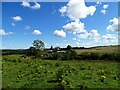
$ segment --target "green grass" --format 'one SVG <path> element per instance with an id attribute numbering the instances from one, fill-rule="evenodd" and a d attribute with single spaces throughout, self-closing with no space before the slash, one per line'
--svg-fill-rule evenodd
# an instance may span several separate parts
<path id="1" fill-rule="evenodd" d="M 27 58 L 23 58 L 19 55 L 6 55 L 8 56 L 3 56 L 2 69 L 2 75 L 3 73 L 2 82 L 3 88 L 57 88 L 61 86 L 61 87 L 68 88 L 86 88 L 84 87 L 91 88 L 120 88 L 118 84 L 119 82 L 118 76 L 120 75 L 118 71 L 118 64 L 120 64 L 120 63 L 113 61 L 88 61 L 90 60 L 82 61 L 67 61 L 49 60 L 43 60 Z"/>
<path id="2" fill-rule="evenodd" d="M 74 50 L 78 53 L 77 54 L 85 53 L 83 52 L 89 52 L 90 54 L 90 52 L 102 54 L 107 53 L 119 53 L 118 48 L 120 48 L 120 46 L 99 46 L 101 47 L 97 47 L 89 49 L 76 49 Z"/>

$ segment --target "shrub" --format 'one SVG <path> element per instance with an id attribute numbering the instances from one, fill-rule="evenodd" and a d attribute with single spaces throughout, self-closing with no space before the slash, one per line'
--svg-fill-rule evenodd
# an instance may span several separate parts
<path id="1" fill-rule="evenodd" d="M 114 60 L 114 56 L 115 55 L 111 54 L 105 53 L 107 54 L 103 54 L 100 58 L 102 60 Z"/>
<path id="2" fill-rule="evenodd" d="M 99 60 L 100 56 L 98 53 L 90 53 L 90 59 L 93 60 Z"/>
<path id="3" fill-rule="evenodd" d="M 71 50 L 67 51 L 64 58 L 67 60 L 75 60 L 77 56 L 77 54 L 74 50 Z"/>
<path id="4" fill-rule="evenodd" d="M 27 51 L 26 49 L 26 55 L 29 56 L 35 56 L 37 54 L 37 50 L 32 50 L 28 49 Z"/>

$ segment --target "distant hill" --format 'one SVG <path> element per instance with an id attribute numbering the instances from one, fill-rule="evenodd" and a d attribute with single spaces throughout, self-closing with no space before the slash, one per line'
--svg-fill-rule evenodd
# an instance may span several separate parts
<path id="1" fill-rule="evenodd" d="M 104 54 L 102 53 L 119 53 L 120 47 L 120 45 L 112 45 L 110 46 L 98 46 L 89 48 L 79 49 L 72 49 L 74 50 L 78 53 L 76 54 L 82 54 L 80 53 L 89 52 L 100 53 Z"/>

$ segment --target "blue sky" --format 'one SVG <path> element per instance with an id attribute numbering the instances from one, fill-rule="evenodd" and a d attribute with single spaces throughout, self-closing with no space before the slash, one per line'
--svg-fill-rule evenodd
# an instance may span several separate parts
<path id="1" fill-rule="evenodd" d="M 66 5 L 69 3 L 67 2 L 37 2 L 38 6 L 37 8 L 33 8 L 31 7 L 37 4 L 33 2 L 28 4 L 32 5 L 30 6 L 20 5 L 23 3 L 21 2 L 3 2 L 2 5 L 2 28 L 0 34 L 1 32 L 3 42 L 2 44 L 2 48 L 6 49 L 17 49 L 28 48 L 33 45 L 32 44 L 33 40 L 39 39 L 43 41 L 48 49 L 51 45 L 55 47 L 56 46 L 65 47 L 69 44 L 72 46 L 83 46 L 87 47 L 105 45 L 116 45 L 118 40 L 118 32 L 114 30 L 115 26 L 113 21 L 118 19 L 118 7 L 117 2 L 102 2 L 97 4 L 96 2 L 86 2 L 86 7 L 94 6 L 97 9 L 89 12 L 94 12 L 93 16 L 88 12 L 85 18 L 81 16 L 81 14 L 82 13 L 78 13 L 80 16 L 78 17 L 80 21 L 78 21 L 71 19 L 70 15 L 75 15 L 74 9 L 70 14 L 67 10 L 72 6 Z M 80 25 L 80 23 L 85 24 L 78 28 L 82 28 L 84 25 L 84 31 L 86 32 L 76 32 L 73 25 L 71 25 L 72 29 L 68 26 L 65 28 L 62 27 L 64 26 L 71 23 L 72 22 L 76 22 L 75 25 L 79 23 Z M 66 11 L 65 12 L 62 8 L 64 6 L 68 7 Z M 60 10 L 60 9 L 64 11 L 64 16 Z M 112 28 L 107 28 L 110 24 Z M 16 17 L 19 17 L 18 20 L 16 20 Z M 75 8 L 77 8 L 81 9 L 79 6 Z M 104 9 L 103 6 L 106 5 Z M 72 33 L 75 32 L 74 34 Z M 85 35 L 80 35 L 83 34 Z"/>

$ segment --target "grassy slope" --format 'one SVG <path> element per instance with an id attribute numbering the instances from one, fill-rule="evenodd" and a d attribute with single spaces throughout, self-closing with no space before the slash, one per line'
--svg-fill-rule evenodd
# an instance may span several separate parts
<path id="1" fill-rule="evenodd" d="M 65 61 L 49 60 L 29 59 L 31 58 L 25 59 L 17 55 L 10 55 L 6 56 L 3 56 L 3 87 L 10 87 L 19 88 L 23 87 L 36 88 L 45 88 L 43 87 L 50 88 L 57 87 L 59 83 L 55 82 L 53 82 L 59 78 L 57 75 L 61 75 L 63 78 L 62 82 L 60 82 L 64 87 L 68 87 L 73 88 L 80 87 L 80 85 L 86 86 L 88 88 L 117 88 L 118 86 L 118 64 L 117 62 L 109 61 Z M 103 76 L 107 77 L 106 78 L 104 82 L 101 82 L 101 77 Z"/>
<path id="2" fill-rule="evenodd" d="M 89 49 L 73 49 L 79 54 L 86 52 L 91 52 L 103 54 L 106 53 L 118 53 L 118 48 L 120 48 L 120 46 L 105 46 L 103 47 L 102 45 L 101 47 L 97 47 Z"/>

